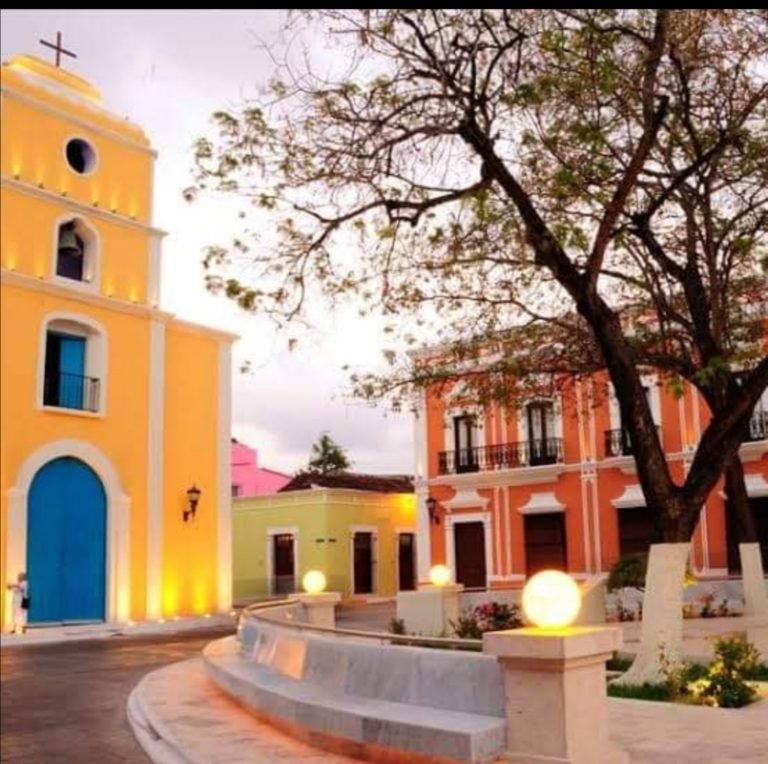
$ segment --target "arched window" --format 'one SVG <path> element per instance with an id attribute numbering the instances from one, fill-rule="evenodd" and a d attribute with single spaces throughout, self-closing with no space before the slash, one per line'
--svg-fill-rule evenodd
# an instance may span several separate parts
<path id="1" fill-rule="evenodd" d="M 52 314 L 47 317 L 42 326 L 40 349 L 40 402 L 42 406 L 104 414 L 105 407 L 107 359 L 106 336 L 101 326 L 90 318 L 73 314 Z"/>
<path id="2" fill-rule="evenodd" d="M 97 263 L 97 236 L 95 231 L 80 218 L 72 218 L 59 223 L 56 236 L 55 267 L 56 276 L 87 284 L 94 283 Z"/>

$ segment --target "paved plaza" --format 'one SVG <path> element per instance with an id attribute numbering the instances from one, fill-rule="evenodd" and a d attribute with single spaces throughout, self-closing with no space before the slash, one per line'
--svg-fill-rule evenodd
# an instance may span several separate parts
<path id="1" fill-rule="evenodd" d="M 127 697 L 143 675 L 159 667 L 196 655 L 207 642 L 226 633 L 221 631 L 198 631 L 191 634 L 164 635 L 153 637 L 125 637 L 44 645 L 17 646 L 3 649 L 1 655 L 1 726 L 2 744 L 0 758 L 3 764 L 146 764 L 148 760 L 135 740 L 126 718 Z"/>

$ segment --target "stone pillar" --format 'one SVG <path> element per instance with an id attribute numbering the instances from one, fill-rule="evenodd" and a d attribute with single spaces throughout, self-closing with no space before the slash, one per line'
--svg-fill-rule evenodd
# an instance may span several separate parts
<path id="1" fill-rule="evenodd" d="M 759 543 L 740 543 L 739 548 L 742 570 L 743 589 L 745 605 L 744 615 L 750 617 L 755 616 L 768 618 L 768 594 L 766 590 L 766 584 L 762 562 L 760 547 Z"/>
<path id="2" fill-rule="evenodd" d="M 335 607 L 341 600 L 341 594 L 337 592 L 327 592 L 329 593 L 311 594 L 300 594 L 296 595 L 304 610 L 302 617 L 302 621 L 310 625 L 331 628 L 335 628 Z"/>
<path id="3" fill-rule="evenodd" d="M 423 585 L 416 591 L 399 592 L 397 596 L 397 618 L 403 620 L 406 633 L 424 636 L 449 636 L 452 632 L 451 622 L 455 622 L 459 615 L 459 596 L 463 589 L 462 585 L 448 584 L 443 586 Z"/>
<path id="4" fill-rule="evenodd" d="M 550 630 L 528 628 L 484 634 L 484 652 L 496 656 L 501 664 L 504 677 L 507 726 L 507 746 L 503 759 L 510 764 L 628 764 L 628 755 L 616 749 L 608 743 L 606 723 L 607 712 L 605 663 L 622 644 L 621 630 L 616 627 L 571 627 L 564 629 Z"/>

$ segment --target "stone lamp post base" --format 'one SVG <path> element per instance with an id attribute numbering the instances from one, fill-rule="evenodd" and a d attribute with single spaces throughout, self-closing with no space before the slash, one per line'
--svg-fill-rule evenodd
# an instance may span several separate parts
<path id="1" fill-rule="evenodd" d="M 629 764 L 628 755 L 609 745 L 605 723 L 607 711 L 605 663 L 622 644 L 621 630 L 615 627 L 570 627 L 557 630 L 530 628 L 488 633 L 484 637 L 484 652 L 495 655 L 501 664 L 504 676 L 507 729 L 507 748 L 504 758 L 512 764 Z"/>

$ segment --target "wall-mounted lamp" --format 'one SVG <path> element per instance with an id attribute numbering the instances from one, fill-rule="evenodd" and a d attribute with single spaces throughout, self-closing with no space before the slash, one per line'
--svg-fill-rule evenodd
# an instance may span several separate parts
<path id="1" fill-rule="evenodd" d="M 194 519 L 197 507 L 201 495 L 201 491 L 193 482 L 193 486 L 187 490 L 188 508 L 183 511 L 183 519 L 186 523 L 190 518 Z"/>
<path id="2" fill-rule="evenodd" d="M 429 496 L 426 501 L 426 505 L 430 521 L 432 524 L 439 525 L 440 523 L 440 516 L 437 510 L 438 501 L 433 497 Z"/>

